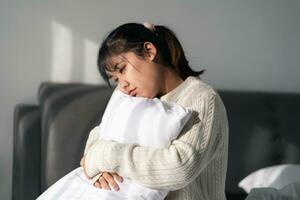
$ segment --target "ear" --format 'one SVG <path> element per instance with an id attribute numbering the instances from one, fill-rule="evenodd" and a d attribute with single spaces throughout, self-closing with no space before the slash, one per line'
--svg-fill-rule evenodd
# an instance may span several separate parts
<path id="1" fill-rule="evenodd" d="M 153 61 L 156 56 L 157 52 L 157 50 L 155 46 L 150 42 L 145 42 L 144 44 L 144 48 L 146 52 L 147 56 L 148 59 L 152 61 Z"/>

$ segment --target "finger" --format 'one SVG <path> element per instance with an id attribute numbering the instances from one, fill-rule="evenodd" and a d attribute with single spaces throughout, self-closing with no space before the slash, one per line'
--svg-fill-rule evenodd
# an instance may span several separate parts
<path id="1" fill-rule="evenodd" d="M 103 176 L 112 188 L 117 191 L 119 190 L 119 187 L 117 183 L 114 179 L 112 175 L 110 173 L 106 172 L 101 176 Z"/>
<path id="2" fill-rule="evenodd" d="M 109 173 L 103 173 L 103 175 L 102 175 L 106 180 L 109 184 L 110 186 L 114 188 L 114 190 L 118 191 L 119 190 L 119 186 L 118 185 L 111 174 Z"/>
<path id="3" fill-rule="evenodd" d="M 99 179 L 99 181 L 101 185 L 101 187 L 107 190 L 111 190 L 109 186 L 107 181 L 105 180 L 103 176 L 102 175 Z"/>
<path id="4" fill-rule="evenodd" d="M 112 173 L 113 176 L 116 181 L 117 179 L 117 181 L 122 183 L 123 181 L 123 177 L 120 176 L 116 173 Z"/>
<path id="5" fill-rule="evenodd" d="M 97 180 L 93 185 L 98 188 L 102 189 L 102 186 L 101 185 Z"/>

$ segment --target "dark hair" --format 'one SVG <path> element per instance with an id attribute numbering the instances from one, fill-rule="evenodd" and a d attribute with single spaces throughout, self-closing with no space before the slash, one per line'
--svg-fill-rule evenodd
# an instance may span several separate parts
<path id="1" fill-rule="evenodd" d="M 153 31 L 147 28 L 143 24 L 135 23 L 126 23 L 121 25 L 113 30 L 105 37 L 99 50 L 98 55 L 97 65 L 101 75 L 110 87 L 109 77 L 106 71 L 112 71 L 116 70 L 110 67 L 109 66 L 110 58 L 129 51 L 134 52 L 137 56 L 144 57 L 146 53 L 144 46 L 144 42 L 151 42 L 155 46 L 157 50 L 157 54 L 158 58 L 156 56 L 157 61 L 162 64 L 171 68 L 178 72 L 179 76 L 184 80 L 189 76 L 198 76 L 205 72 L 205 68 L 199 72 L 193 71 L 189 65 L 188 61 L 185 56 L 184 51 L 181 45 L 174 32 L 165 26 L 161 25 L 155 25 L 155 29 Z"/>

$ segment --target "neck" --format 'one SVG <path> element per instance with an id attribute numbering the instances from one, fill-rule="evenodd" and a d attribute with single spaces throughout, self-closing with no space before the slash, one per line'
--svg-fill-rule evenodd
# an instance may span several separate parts
<path id="1" fill-rule="evenodd" d="M 161 96 L 173 90 L 174 89 L 183 82 L 183 80 L 179 75 L 178 73 L 173 70 L 169 69 L 166 69 L 166 70 L 163 76 L 164 76 L 164 80 L 161 91 L 159 96 Z"/>

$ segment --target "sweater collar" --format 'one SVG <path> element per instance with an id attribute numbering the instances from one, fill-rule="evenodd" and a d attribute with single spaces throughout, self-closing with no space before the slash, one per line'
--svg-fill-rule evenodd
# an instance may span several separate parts
<path id="1" fill-rule="evenodd" d="M 169 100 L 173 101 L 177 100 L 176 98 L 178 97 L 180 93 L 182 93 L 187 86 L 188 85 L 192 82 L 197 79 L 198 81 L 199 79 L 199 78 L 192 76 L 190 76 L 185 79 L 185 80 L 172 90 L 165 94 L 160 97 L 160 100 L 165 101 L 169 101 Z"/>

